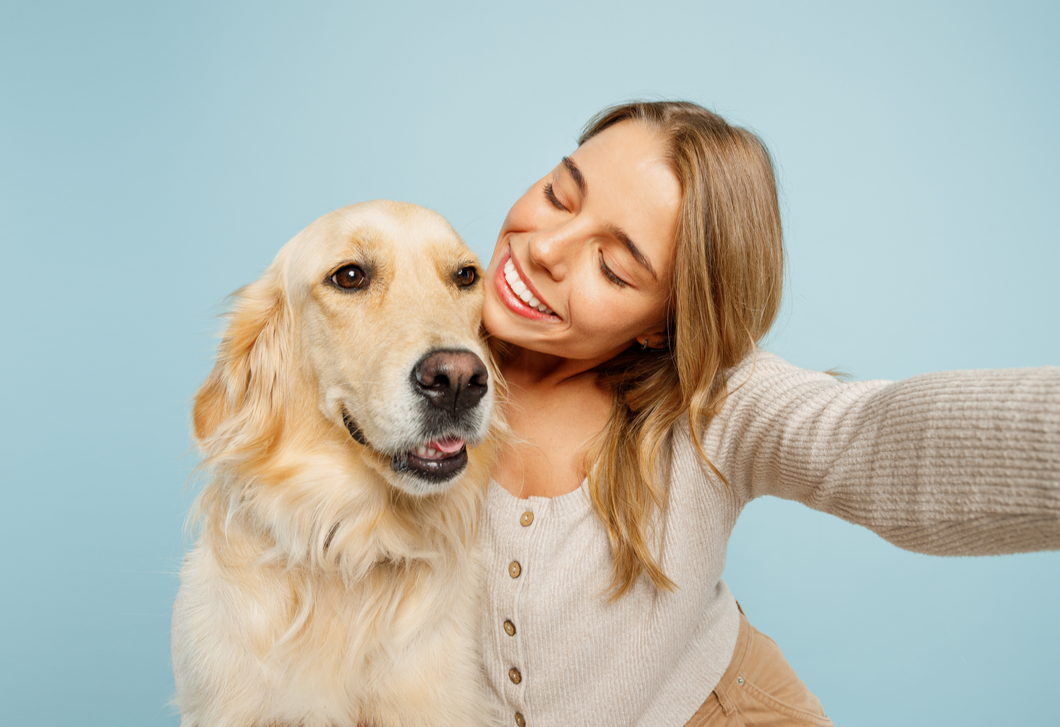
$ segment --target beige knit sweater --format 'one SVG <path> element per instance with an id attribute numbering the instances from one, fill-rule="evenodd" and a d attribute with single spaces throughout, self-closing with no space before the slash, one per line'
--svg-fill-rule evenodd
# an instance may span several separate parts
<path id="1" fill-rule="evenodd" d="M 659 553 L 664 571 L 678 586 L 674 593 L 657 593 L 645 577 L 616 604 L 606 602 L 611 562 L 606 532 L 590 506 L 585 486 L 562 497 L 518 499 L 491 482 L 483 525 L 486 558 L 487 606 L 484 647 L 488 680 L 514 724 L 542 727 L 610 726 L 682 727 L 712 691 L 731 660 L 739 628 L 735 599 L 721 579 L 729 536 L 743 507 L 755 497 L 774 494 L 868 527 L 900 547 L 929 554 L 976 555 L 1060 548 L 1060 368 L 953 372 L 921 376 L 901 382 L 841 383 L 827 375 L 801 370 L 761 350 L 730 373 L 728 402 L 702 435 L 705 451 L 730 483 L 726 486 L 702 467 L 684 428 L 673 435 L 668 509 L 661 515 Z"/>

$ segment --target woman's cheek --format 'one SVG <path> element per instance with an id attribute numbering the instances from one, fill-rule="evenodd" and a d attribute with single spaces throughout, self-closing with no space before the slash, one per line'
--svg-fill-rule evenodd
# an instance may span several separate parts
<path id="1" fill-rule="evenodd" d="M 505 335 L 503 323 L 505 322 L 503 312 L 498 308 L 503 305 L 497 298 L 496 293 L 487 287 L 483 304 L 482 313 L 482 323 L 487 333 L 501 340 L 510 342 L 510 338 Z"/>

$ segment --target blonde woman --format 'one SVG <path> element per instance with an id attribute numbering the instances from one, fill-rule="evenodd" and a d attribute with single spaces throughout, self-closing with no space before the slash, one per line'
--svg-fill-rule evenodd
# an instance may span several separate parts
<path id="1" fill-rule="evenodd" d="M 1060 548 L 1060 368 L 934 374 L 899 382 L 840 383 L 828 375 L 801 370 L 757 348 L 779 308 L 783 265 L 781 225 L 770 156 L 756 137 L 692 103 L 634 103 L 604 111 L 589 124 L 578 148 L 514 204 L 504 223 L 488 270 L 483 318 L 508 388 L 507 417 L 516 440 L 501 456 L 489 494 L 482 529 L 488 551 L 485 663 L 492 688 L 516 726 L 598 725 L 829 725 L 821 704 L 790 669 L 776 645 L 750 625 L 721 577 L 728 538 L 744 504 L 766 493 L 800 502 L 870 528 L 900 547 L 932 554 L 992 554 Z"/>

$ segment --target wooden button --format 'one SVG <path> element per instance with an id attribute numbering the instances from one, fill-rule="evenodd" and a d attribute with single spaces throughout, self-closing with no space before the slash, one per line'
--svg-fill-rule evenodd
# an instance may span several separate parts
<path id="1" fill-rule="evenodd" d="M 531 525 L 534 519 L 534 514 L 530 511 L 526 511 L 521 515 L 520 520 L 520 524 L 524 527 Z"/>
<path id="2" fill-rule="evenodd" d="M 525 727 L 526 723 L 525 719 L 522 714 L 517 712 L 514 716 L 517 727 Z"/>
<path id="3" fill-rule="evenodd" d="M 510 636 L 514 636 L 516 632 L 515 626 L 511 620 L 504 620 L 503 627 L 506 633 Z"/>
<path id="4" fill-rule="evenodd" d="M 516 561 L 512 561 L 509 565 L 508 570 L 510 577 L 514 579 L 520 576 L 521 570 L 520 564 Z"/>
<path id="5" fill-rule="evenodd" d="M 521 675 L 517 668 L 512 667 L 509 671 L 509 677 L 513 684 L 519 684 L 521 681 Z"/>

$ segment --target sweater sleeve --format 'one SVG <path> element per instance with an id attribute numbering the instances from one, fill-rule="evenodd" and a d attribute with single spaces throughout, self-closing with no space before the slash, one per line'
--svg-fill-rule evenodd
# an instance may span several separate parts
<path id="1" fill-rule="evenodd" d="M 1060 548 L 1060 367 L 949 372 L 925 375 L 898 382 L 879 381 L 842 383 L 828 375 L 803 370 L 761 350 L 734 370 L 728 379 L 729 399 L 707 428 L 703 443 L 719 470 L 745 501 L 766 494 L 794 500 L 868 528 L 902 548 L 937 555 L 987 555 Z"/>

